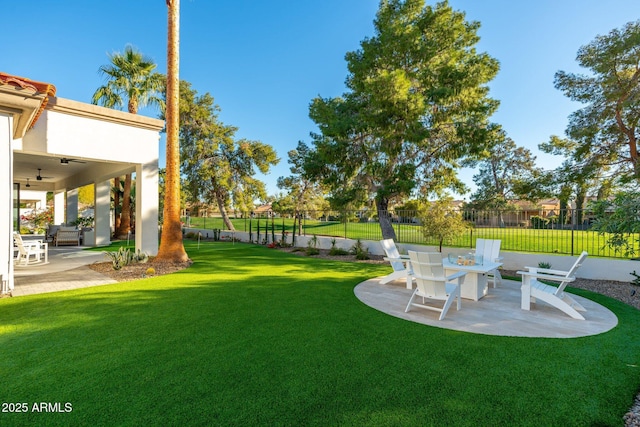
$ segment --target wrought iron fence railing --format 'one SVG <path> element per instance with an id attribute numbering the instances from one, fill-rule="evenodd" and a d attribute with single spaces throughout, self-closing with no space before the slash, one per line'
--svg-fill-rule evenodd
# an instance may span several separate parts
<path id="1" fill-rule="evenodd" d="M 608 235 L 591 230 L 594 214 L 589 210 L 573 210 L 485 211 L 463 210 L 459 212 L 469 225 L 468 229 L 457 237 L 444 242 L 445 246 L 474 248 L 476 238 L 501 239 L 501 250 L 510 251 L 550 253 L 575 255 L 585 250 L 592 256 L 628 258 L 607 245 Z M 229 219 L 236 231 L 250 232 L 254 241 L 278 241 L 284 236 L 314 235 L 367 240 L 382 240 L 382 234 L 376 211 L 361 210 L 357 211 L 312 211 L 302 212 L 297 215 L 274 212 L 232 214 Z M 424 235 L 417 211 L 389 211 L 389 215 L 398 242 L 431 245 L 438 245 L 438 239 Z M 204 217 L 190 216 L 182 218 L 185 227 L 197 229 L 229 230 L 220 215 Z M 629 234 L 628 239 L 636 253 L 640 253 L 639 234 Z"/>

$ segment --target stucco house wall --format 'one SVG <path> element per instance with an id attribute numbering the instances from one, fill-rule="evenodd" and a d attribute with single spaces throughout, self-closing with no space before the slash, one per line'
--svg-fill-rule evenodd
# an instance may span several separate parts
<path id="1" fill-rule="evenodd" d="M 136 220 L 135 239 L 136 249 L 155 256 L 158 250 L 158 161 L 160 132 L 164 127 L 164 121 L 56 97 L 54 85 L 34 81 L 0 72 L 0 177 L 0 199 L 7 207 L 0 211 L 0 241 L 4 242 L 0 251 L 0 275 L 3 281 L 3 292 L 13 288 L 13 229 L 14 213 L 12 207 L 14 182 L 25 188 L 29 178 L 35 182 L 37 169 L 37 191 L 54 191 L 55 219 L 59 222 L 70 222 L 77 218 L 77 196 L 79 187 L 89 184 L 95 184 L 95 245 L 108 244 L 110 239 L 110 179 L 128 173 L 135 173 L 136 185 L 135 216 Z M 71 168 L 64 159 L 76 159 Z M 40 180 L 40 169 L 48 176 Z"/>

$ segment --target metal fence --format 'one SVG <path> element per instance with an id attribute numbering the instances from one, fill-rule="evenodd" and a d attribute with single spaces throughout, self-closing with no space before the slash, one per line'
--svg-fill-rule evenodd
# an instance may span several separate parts
<path id="1" fill-rule="evenodd" d="M 463 210 L 459 212 L 470 227 L 455 239 L 442 242 L 445 246 L 474 248 L 476 238 L 501 239 L 501 249 L 507 251 L 550 253 L 574 255 L 586 250 L 592 256 L 628 258 L 607 245 L 608 235 L 590 230 L 594 215 L 590 210 L 574 210 L 487 211 Z M 254 213 L 240 213 L 232 215 L 230 219 L 236 231 L 250 232 L 252 241 L 269 242 L 281 240 L 283 236 L 313 235 L 366 240 L 381 240 L 382 236 L 377 214 L 369 210 L 354 211 L 313 211 L 303 212 L 296 216 L 274 212 Z M 394 229 L 398 242 L 438 246 L 439 242 L 436 238 L 425 236 L 416 211 L 389 211 L 388 216 Z M 199 217 L 189 216 L 182 218 L 185 227 L 201 229 L 228 230 L 220 216 Z M 638 242 L 639 234 L 628 235 L 629 243 L 640 254 Z"/>

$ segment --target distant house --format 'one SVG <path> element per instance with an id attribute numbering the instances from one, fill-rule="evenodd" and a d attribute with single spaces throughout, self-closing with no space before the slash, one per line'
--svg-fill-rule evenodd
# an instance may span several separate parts
<path id="1" fill-rule="evenodd" d="M 505 210 L 496 210 L 478 211 L 472 216 L 476 226 L 497 227 L 503 226 L 512 227 L 529 227 L 531 224 L 531 217 L 538 217 L 546 218 L 559 215 L 560 209 L 560 203 L 558 199 L 553 198 L 543 200 L 536 202 L 525 201 L 523 200 L 511 202 L 512 208 Z"/>
<path id="2" fill-rule="evenodd" d="M 272 206 L 269 202 L 268 204 L 264 204 L 256 207 L 252 212 L 255 217 L 270 217 L 273 215 Z"/>

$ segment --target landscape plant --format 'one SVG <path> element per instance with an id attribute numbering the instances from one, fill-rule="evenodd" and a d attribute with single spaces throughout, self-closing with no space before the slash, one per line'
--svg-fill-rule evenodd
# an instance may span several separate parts
<path id="1" fill-rule="evenodd" d="M 329 254 L 335 256 L 348 255 L 349 251 L 343 249 L 336 246 L 336 239 L 332 237 L 331 242 L 331 247 L 329 251 Z"/>
<path id="2" fill-rule="evenodd" d="M 365 247 L 361 239 L 357 239 L 351 249 L 351 253 L 354 255 L 357 260 L 366 260 L 370 258 L 368 248 Z"/>
<path id="3" fill-rule="evenodd" d="M 126 247 L 120 246 L 117 251 L 104 251 L 105 256 L 111 260 L 112 264 L 114 270 L 119 270 L 128 265 L 132 263 L 145 263 L 149 260 L 149 256 L 144 252 L 138 251 L 137 253 L 132 251 Z"/>
<path id="4" fill-rule="evenodd" d="M 317 235 L 313 235 L 308 241 L 307 247 L 306 250 L 306 254 L 310 256 L 313 255 L 318 255 L 320 252 L 318 245 L 319 243 Z"/>
<path id="5" fill-rule="evenodd" d="M 422 233 L 426 239 L 433 238 L 438 242 L 439 250 L 441 253 L 444 241 L 449 242 L 461 235 L 469 228 L 469 224 L 464 220 L 462 214 L 453 209 L 450 197 L 444 197 L 434 201 L 424 202 L 417 213 L 420 220 Z"/>

